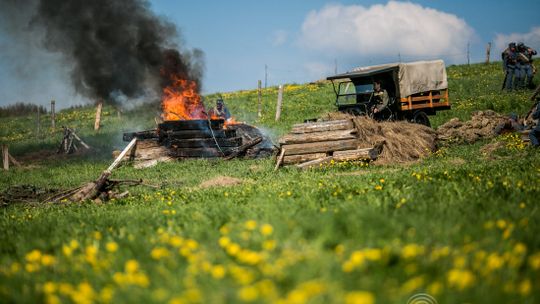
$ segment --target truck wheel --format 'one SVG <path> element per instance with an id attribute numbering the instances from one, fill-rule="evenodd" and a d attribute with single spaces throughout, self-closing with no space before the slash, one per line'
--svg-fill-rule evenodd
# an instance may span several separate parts
<path id="1" fill-rule="evenodd" d="M 431 126 L 428 115 L 424 112 L 422 111 L 418 111 L 416 112 L 415 112 L 411 121 L 411 122 L 427 126 L 427 127 L 431 127 Z"/>

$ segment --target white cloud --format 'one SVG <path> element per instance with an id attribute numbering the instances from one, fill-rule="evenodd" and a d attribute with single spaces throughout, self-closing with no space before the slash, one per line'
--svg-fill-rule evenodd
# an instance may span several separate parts
<path id="1" fill-rule="evenodd" d="M 308 75 L 309 79 L 322 79 L 329 75 L 334 74 L 334 67 L 329 64 L 324 63 L 320 62 L 309 62 L 304 64 L 304 69 Z"/>
<path id="2" fill-rule="evenodd" d="M 535 49 L 540 49 L 540 27 L 534 27 L 527 33 L 521 33 L 501 34 L 497 34 L 494 40 L 494 45 L 497 50 L 503 51 L 507 47 L 510 42 L 515 42 L 517 43 L 522 42 L 526 45 Z"/>
<path id="3" fill-rule="evenodd" d="M 334 53 L 332 54 L 378 57 L 383 56 L 396 56 L 399 52 L 404 56 L 448 57 L 465 53 L 467 43 L 475 36 L 474 31 L 465 21 L 454 15 L 408 2 L 399 2 L 391 1 L 384 5 L 375 5 L 368 7 L 357 5 L 347 5 L 335 4 L 326 6 L 318 11 L 311 11 L 307 16 L 302 26 L 300 42 L 304 48 Z"/>
<path id="4" fill-rule="evenodd" d="M 288 36 L 288 34 L 286 31 L 282 30 L 278 30 L 273 32 L 271 40 L 272 40 L 272 44 L 274 47 L 283 45 L 287 40 Z"/>

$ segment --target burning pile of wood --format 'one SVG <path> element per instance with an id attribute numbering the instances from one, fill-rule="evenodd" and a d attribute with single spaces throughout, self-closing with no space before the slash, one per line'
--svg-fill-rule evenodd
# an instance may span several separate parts
<path id="1" fill-rule="evenodd" d="M 282 137 L 279 142 L 281 146 L 281 152 L 276 165 L 276 169 L 281 165 L 295 165 L 300 168 L 309 168 L 334 161 L 336 162 L 361 160 L 368 161 L 375 160 L 382 150 L 383 142 L 371 148 L 365 148 L 359 149 L 359 142 L 356 129 L 352 119 L 344 119 L 319 122 L 311 122 L 294 125 L 290 133 Z"/>
<path id="2" fill-rule="evenodd" d="M 175 159 L 196 158 L 216 158 L 220 157 L 228 159 L 240 156 L 255 157 L 271 155 L 273 148 L 271 142 L 255 128 L 244 124 L 226 125 L 223 119 L 202 120 L 197 119 L 193 120 L 183 120 L 165 121 L 159 124 L 157 129 L 140 132 L 124 133 L 124 140 L 129 141 L 134 138 L 139 139 L 131 154 L 130 159 L 135 161 L 137 167 L 145 167 L 150 166 L 160 161 L 167 161 Z"/>

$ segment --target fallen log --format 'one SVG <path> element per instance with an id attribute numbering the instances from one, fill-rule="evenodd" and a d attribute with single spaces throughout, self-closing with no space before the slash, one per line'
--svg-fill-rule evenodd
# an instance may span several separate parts
<path id="1" fill-rule="evenodd" d="M 327 156 L 327 154 L 325 153 L 311 153 L 313 154 L 309 154 L 289 155 L 284 157 L 283 162 L 284 165 L 288 165 L 292 164 L 301 163 L 313 160 L 322 158 Z"/>
<path id="2" fill-rule="evenodd" d="M 288 134 L 282 137 L 279 141 L 280 144 L 294 144 L 303 143 L 316 142 L 336 140 L 355 139 L 356 137 L 356 129 L 347 129 L 349 130 L 328 131 L 320 132 L 300 133 Z"/>
<path id="3" fill-rule="evenodd" d="M 258 137 L 253 140 L 246 143 L 239 147 L 232 150 L 232 152 L 229 152 L 225 158 L 223 159 L 228 160 L 229 160 L 239 156 L 244 153 L 250 148 L 262 142 L 263 138 L 262 137 Z"/>
<path id="4" fill-rule="evenodd" d="M 330 163 L 333 159 L 332 155 L 318 159 L 309 161 L 296 165 L 297 168 L 303 169 L 307 169 L 319 166 Z"/>
<path id="5" fill-rule="evenodd" d="M 292 129 L 290 133 L 300 134 L 304 133 L 319 132 L 329 131 L 346 130 L 354 128 L 354 124 L 353 124 L 352 120 L 335 120 L 333 121 L 317 122 L 311 123 L 295 124 Z"/>
<path id="6" fill-rule="evenodd" d="M 329 152 L 345 150 L 351 150 L 356 149 L 358 144 L 356 139 L 348 139 L 350 140 L 329 141 L 298 144 L 284 145 L 281 147 L 286 149 L 285 155 L 310 154 L 313 153 Z"/>
<path id="7" fill-rule="evenodd" d="M 341 151 L 337 151 L 333 153 L 333 159 L 336 161 L 344 161 L 365 160 L 374 160 L 376 159 L 378 155 L 378 151 L 376 149 L 370 148 L 365 148 L 363 149 L 349 150 Z"/>

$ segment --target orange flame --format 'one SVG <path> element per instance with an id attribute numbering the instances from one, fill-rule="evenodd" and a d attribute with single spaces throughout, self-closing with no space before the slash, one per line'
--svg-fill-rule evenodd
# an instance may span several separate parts
<path id="1" fill-rule="evenodd" d="M 175 75 L 171 76 L 172 83 L 171 85 L 163 89 L 162 104 L 162 118 L 165 120 L 184 120 L 207 119 L 207 115 L 201 98 L 197 91 L 197 85 L 195 81 L 185 79 L 181 79 Z"/>

